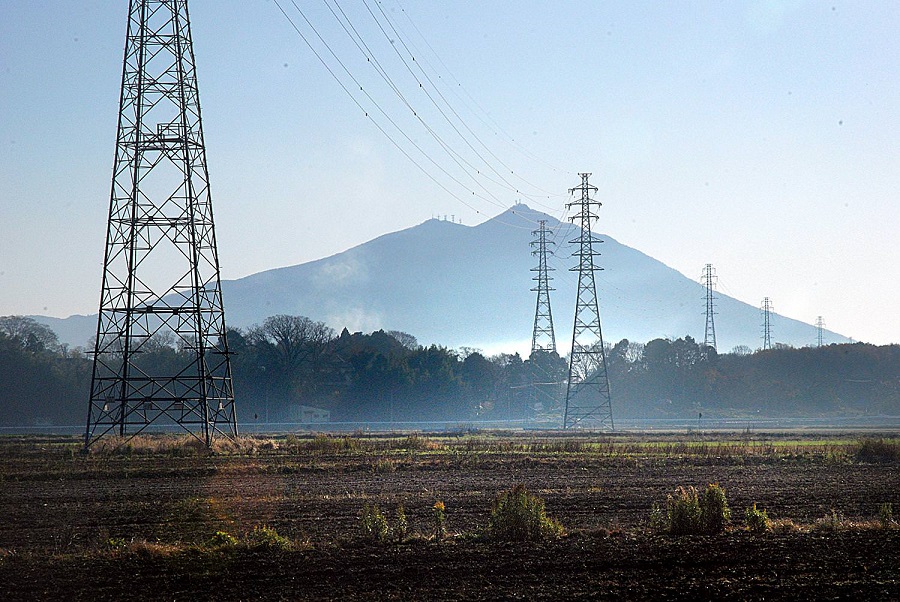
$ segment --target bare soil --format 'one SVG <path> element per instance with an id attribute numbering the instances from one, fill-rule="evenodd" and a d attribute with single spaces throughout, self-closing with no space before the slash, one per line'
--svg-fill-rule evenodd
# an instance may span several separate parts
<path id="1" fill-rule="evenodd" d="M 754 453 L 622 453 L 579 446 L 573 451 L 532 451 L 494 439 L 474 445 L 461 439 L 405 449 L 378 444 L 345 451 L 265 443 L 239 453 L 211 455 L 178 448 L 167 453 L 79 456 L 74 439 L 0 439 L 0 599 L 182 600 L 317 599 L 361 600 L 384 599 L 475 600 L 518 599 L 900 599 L 900 529 L 876 528 L 879 505 L 887 502 L 900 512 L 900 464 L 860 464 L 851 455 L 855 440 Z M 651 508 L 680 485 L 705 486 L 708 482 L 723 485 L 733 510 L 734 526 L 722 535 L 673 538 L 648 529 Z M 547 511 L 569 531 L 560 539 L 538 543 L 498 543 L 483 535 L 494 496 L 520 482 L 545 500 Z M 390 520 L 401 503 L 409 519 L 410 535 L 403 543 L 369 543 L 360 536 L 359 515 L 366 503 L 376 503 Z M 257 549 L 243 545 L 214 548 L 207 543 L 217 530 L 241 537 L 263 524 L 294 541 L 290 550 Z M 774 519 L 792 519 L 800 530 L 754 535 L 741 528 L 744 508 L 755 503 Z M 439 500 L 445 502 L 448 538 L 433 539 L 433 504 Z M 826 514 L 841 520 L 838 529 L 810 528 Z"/>

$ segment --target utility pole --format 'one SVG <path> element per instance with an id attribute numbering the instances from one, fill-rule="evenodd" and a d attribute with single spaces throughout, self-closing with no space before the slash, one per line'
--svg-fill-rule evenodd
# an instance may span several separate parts
<path id="1" fill-rule="evenodd" d="M 706 290 L 706 320 L 704 340 L 704 355 L 707 355 L 707 349 L 717 350 L 714 320 L 715 311 L 714 300 L 714 288 L 716 280 L 716 276 L 712 264 L 706 264 L 702 278 L 702 282 Z"/>
<path id="2" fill-rule="evenodd" d="M 539 228 L 531 232 L 535 239 L 531 241 L 532 255 L 538 257 L 538 265 L 530 270 L 537 273 L 532 279 L 536 282 L 536 286 L 530 290 L 537 293 L 531 350 L 529 359 L 532 391 L 531 400 L 534 408 L 540 400 L 539 392 L 548 397 L 552 403 L 559 397 L 547 391 L 547 387 L 556 387 L 549 383 L 548 366 L 551 355 L 557 352 L 549 293 L 553 290 L 549 284 L 552 279 L 548 273 L 555 270 L 547 265 L 548 246 L 554 245 L 552 241 L 548 241 L 547 236 L 550 231 L 546 225 L 546 220 L 539 220 Z"/>
<path id="3" fill-rule="evenodd" d="M 580 225 L 580 237 L 569 242 L 578 246 L 572 257 L 579 257 L 578 265 L 570 270 L 578 272 L 578 282 L 576 304 L 563 425 L 564 429 L 590 424 L 602 428 L 614 429 L 606 358 L 601 329 L 598 298 L 596 290 L 595 271 L 602 269 L 595 265 L 595 258 L 600 253 L 593 250 L 593 244 L 603 242 L 592 235 L 591 225 L 598 217 L 594 210 L 602 205 L 590 196 L 599 189 L 589 184 L 590 173 L 581 173 L 581 186 L 570 189 L 570 193 L 580 192 L 580 198 L 567 204 L 567 208 L 578 206 L 578 214 L 571 217 L 571 221 Z"/>
<path id="4" fill-rule="evenodd" d="M 821 348 L 823 346 L 824 334 L 825 323 L 822 316 L 818 316 L 815 324 L 817 329 L 817 347 Z"/>
<path id="5" fill-rule="evenodd" d="M 771 340 L 770 313 L 774 311 L 769 297 L 765 297 L 761 306 L 761 312 L 763 319 L 762 327 L 763 331 L 763 350 L 771 349 L 772 345 Z"/>
<path id="6" fill-rule="evenodd" d="M 91 389 L 84 443 L 86 451 L 98 438 L 111 433 L 125 439 L 151 428 L 158 430 L 177 425 L 209 446 L 216 435 L 237 436 L 237 428 L 229 353 L 226 336 L 219 267 L 187 0 L 130 0 L 117 137 Z M 166 361 L 158 360 L 162 349 Z"/>

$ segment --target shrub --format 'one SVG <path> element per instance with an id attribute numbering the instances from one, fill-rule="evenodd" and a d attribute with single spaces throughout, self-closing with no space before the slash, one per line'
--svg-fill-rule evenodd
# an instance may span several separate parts
<path id="1" fill-rule="evenodd" d="M 708 534 L 715 534 L 724 532 L 726 525 L 730 522 L 731 512 L 726 499 L 725 490 L 717 484 L 709 484 L 699 500 L 700 510 L 701 531 Z"/>
<path id="2" fill-rule="evenodd" d="M 277 550 L 283 551 L 288 550 L 293 546 L 291 540 L 277 533 L 275 529 L 264 525 L 261 527 L 257 527 L 246 536 L 246 542 L 249 547 L 254 549 Z"/>
<path id="3" fill-rule="evenodd" d="M 491 536 L 500 539 L 514 541 L 535 541 L 550 537 L 557 537 L 563 534 L 564 530 L 560 523 L 546 515 L 545 505 L 543 500 L 527 492 L 524 485 L 519 484 L 510 490 L 499 494 L 493 502 L 488 531 Z"/>
<path id="4" fill-rule="evenodd" d="M 709 484 L 701 496 L 693 486 L 677 488 L 675 494 L 667 496 L 666 515 L 664 519 L 660 516 L 657 508 L 657 517 L 651 516 L 651 522 L 655 521 L 658 526 L 662 522 L 665 531 L 672 535 L 705 534 L 714 534 L 723 532 L 730 519 L 731 512 L 727 504 L 725 490 L 717 484 Z"/>
<path id="5" fill-rule="evenodd" d="M 767 510 L 758 510 L 755 502 L 752 507 L 745 510 L 745 522 L 747 527 L 752 533 L 759 534 L 769 531 L 771 524 L 766 511 Z"/>
<path id="6" fill-rule="evenodd" d="M 885 529 L 891 528 L 893 522 L 892 503 L 884 503 L 879 505 L 879 522 L 882 528 Z"/>
<path id="7" fill-rule="evenodd" d="M 855 455 L 857 461 L 869 463 L 889 463 L 900 462 L 900 444 L 882 439 L 870 439 L 861 439 Z"/>
<path id="8" fill-rule="evenodd" d="M 360 524 L 362 532 L 363 538 L 371 541 L 380 542 L 385 540 L 388 534 L 389 529 L 387 520 L 380 510 L 377 505 L 366 504 L 363 508 L 360 519 Z"/>
<path id="9" fill-rule="evenodd" d="M 667 499 L 667 514 L 668 522 L 666 531 L 672 535 L 682 535 L 699 533 L 700 527 L 700 509 L 697 491 L 693 486 L 687 488 L 679 486 L 674 495 L 669 495 Z"/>

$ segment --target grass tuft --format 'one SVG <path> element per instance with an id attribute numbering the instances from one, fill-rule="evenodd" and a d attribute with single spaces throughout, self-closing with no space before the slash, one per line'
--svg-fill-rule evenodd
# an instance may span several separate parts
<path id="1" fill-rule="evenodd" d="M 489 536 L 500 540 L 515 541 L 537 541 L 553 537 L 559 537 L 564 533 L 564 529 L 558 521 L 547 516 L 544 501 L 536 496 L 529 494 L 523 485 L 519 484 L 508 491 L 500 493 L 493 502 L 488 528 Z"/>

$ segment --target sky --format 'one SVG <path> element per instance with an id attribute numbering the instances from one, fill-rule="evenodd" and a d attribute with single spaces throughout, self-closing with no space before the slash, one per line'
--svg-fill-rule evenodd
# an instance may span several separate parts
<path id="1" fill-rule="evenodd" d="M 328 256 L 381 235 L 445 215 L 474 226 L 520 201 L 561 219 L 580 172 L 591 172 L 602 206 L 596 229 L 698 280 L 706 263 L 715 265 L 719 291 L 754 305 L 769 297 L 777 313 L 812 323 L 821 315 L 830 331 L 877 344 L 900 343 L 900 246 L 896 234 L 900 219 L 900 3 L 877 1 L 618 2 L 342 0 L 191 0 L 190 9 L 222 276 L 225 280 Z M 97 312 L 112 170 L 127 9 L 125 0 L 0 0 L 0 314 L 40 314 L 59 317 Z"/>

